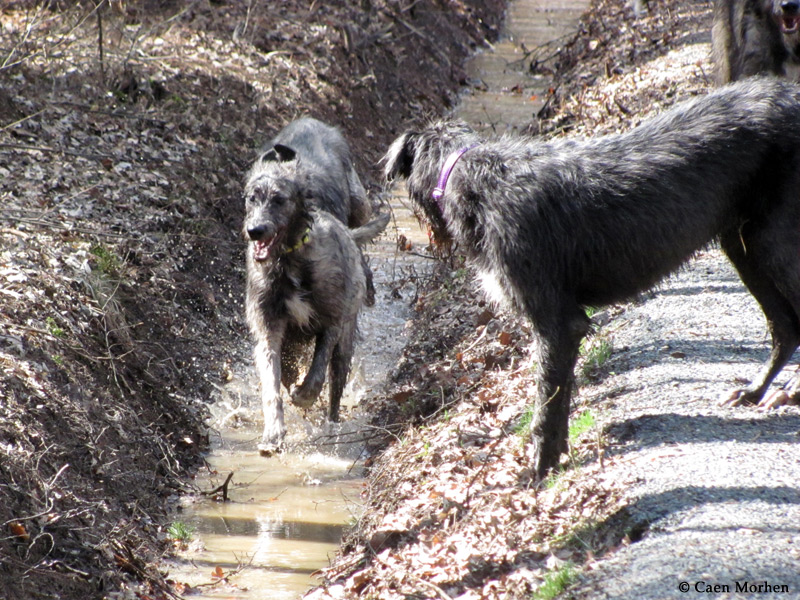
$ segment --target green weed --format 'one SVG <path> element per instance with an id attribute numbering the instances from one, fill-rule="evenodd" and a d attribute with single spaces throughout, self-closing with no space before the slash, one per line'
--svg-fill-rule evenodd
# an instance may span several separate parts
<path id="1" fill-rule="evenodd" d="M 96 259 L 97 268 L 103 273 L 110 276 L 116 276 L 120 273 L 121 267 L 121 261 L 114 253 L 100 243 L 91 247 L 90 252 Z"/>
<path id="2" fill-rule="evenodd" d="M 429 441 L 426 440 L 423 445 L 423 447 L 421 452 L 417 454 L 417 458 L 423 458 L 428 456 L 430 452 L 431 445 Z"/>
<path id="3" fill-rule="evenodd" d="M 47 328 L 48 332 L 55 337 L 62 338 L 66 337 L 66 332 L 61 328 L 57 324 L 53 317 L 47 317 L 45 321 Z"/>
<path id="4" fill-rule="evenodd" d="M 595 426 L 596 422 L 594 415 L 590 410 L 585 410 L 577 417 L 571 420 L 569 426 L 568 436 L 570 447 L 577 443 L 584 433 L 591 429 Z"/>
<path id="5" fill-rule="evenodd" d="M 567 467 L 559 465 L 554 467 L 543 481 L 542 486 L 546 489 L 553 489 L 561 486 L 565 479 L 564 475 L 567 473 Z"/>
<path id="6" fill-rule="evenodd" d="M 553 570 L 545 576 L 545 581 L 533 595 L 533 600 L 552 600 L 562 593 L 575 579 L 577 574 L 572 564 L 568 562 L 561 567 Z"/>
<path id="7" fill-rule="evenodd" d="M 176 105 L 181 108 L 184 108 L 188 106 L 187 101 L 183 97 L 176 93 L 172 93 L 167 99 L 167 101 Z"/>
<path id="8" fill-rule="evenodd" d="M 469 269 L 462 267 L 457 269 L 453 272 L 452 281 L 458 283 L 462 283 L 466 281 L 469 273 Z"/>
<path id="9" fill-rule="evenodd" d="M 208 221 L 200 218 L 188 218 L 183 221 L 182 226 L 183 230 L 190 234 L 198 236 L 204 236 L 209 234 L 211 228 Z"/>
<path id="10" fill-rule="evenodd" d="M 535 404 L 532 403 L 526 406 L 523 414 L 513 430 L 514 433 L 522 438 L 524 443 L 527 439 L 530 436 L 533 419 L 535 411 Z"/>
<path id="11" fill-rule="evenodd" d="M 167 529 L 168 536 L 175 541 L 183 543 L 187 543 L 192 540 L 195 530 L 195 528 L 181 521 L 174 521 Z"/>
<path id="12" fill-rule="evenodd" d="M 587 378 L 601 370 L 610 358 L 612 353 L 612 345 L 608 339 L 602 336 L 596 336 L 590 340 L 584 340 L 581 345 L 580 353 L 585 357 L 581 371 L 583 376 Z"/>

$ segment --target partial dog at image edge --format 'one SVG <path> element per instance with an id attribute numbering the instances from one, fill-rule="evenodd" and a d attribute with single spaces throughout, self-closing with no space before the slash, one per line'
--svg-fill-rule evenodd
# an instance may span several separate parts
<path id="1" fill-rule="evenodd" d="M 346 222 L 364 222 L 365 207 L 352 204 L 345 193 L 355 173 L 350 171 L 349 151 L 337 131 L 316 121 L 306 119 L 298 129 L 296 121 L 282 131 L 263 152 L 250 171 L 245 186 L 245 216 L 242 233 L 248 241 L 246 264 L 246 318 L 255 343 L 255 361 L 261 385 L 264 427 L 259 449 L 265 456 L 279 450 L 286 433 L 280 383 L 289 389 L 292 402 L 301 407 L 310 407 L 321 393 L 328 370 L 330 372 L 328 417 L 332 421 L 338 421 L 340 400 L 348 378 L 357 332 L 357 317 L 368 293 L 367 268 L 358 245 L 370 241 L 384 230 L 390 215 L 383 215 L 350 230 Z M 314 352 L 302 384 L 295 384 L 312 346 Z"/>
<path id="2" fill-rule="evenodd" d="M 755 75 L 773 75 L 786 77 L 794 81 L 800 81 L 800 0 L 715 0 L 713 14 L 712 37 L 712 49 L 715 77 L 718 84 L 723 84 Z"/>
<path id="3" fill-rule="evenodd" d="M 736 390 L 723 400 L 724 405 L 757 404 L 800 343 L 800 87 L 778 78 L 752 78 L 683 103 L 628 132 L 585 140 L 566 139 L 548 142 L 512 137 L 482 139 L 464 123 L 444 121 L 404 133 L 392 144 L 384 159 L 387 178 L 406 177 L 410 198 L 441 242 L 455 241 L 473 263 L 488 295 L 528 316 L 536 333 L 537 391 L 531 435 L 535 460 L 534 475 L 541 480 L 566 450 L 572 379 L 581 339 L 591 330 L 585 309 L 623 301 L 655 285 L 698 252 L 717 240 L 765 314 L 773 345 L 768 363 L 748 387 Z M 764 399 L 773 405 L 790 400 L 784 391 Z"/>

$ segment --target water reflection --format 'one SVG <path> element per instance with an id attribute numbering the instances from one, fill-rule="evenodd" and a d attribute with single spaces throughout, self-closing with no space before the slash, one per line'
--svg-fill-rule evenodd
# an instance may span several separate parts
<path id="1" fill-rule="evenodd" d="M 229 432 L 232 439 L 221 438 L 209 458 L 210 467 L 219 474 L 198 482 L 200 489 L 214 489 L 233 470 L 234 476 L 229 487 L 229 502 L 192 498 L 184 499 L 184 514 L 177 516 L 196 530 L 197 540 L 171 565 L 170 578 L 198 588 L 203 592 L 195 598 L 295 598 L 313 584 L 311 574 L 326 565 L 338 546 L 345 526 L 357 514 L 362 483 L 354 473 L 352 462 L 316 453 L 310 456 L 288 455 L 266 459 L 258 454 L 253 443 L 251 451 L 241 451 L 243 431 Z M 226 584 L 213 576 L 219 567 L 225 574 L 242 566 L 247 565 Z"/>
<path id="2" fill-rule="evenodd" d="M 248 536 L 268 537 L 273 539 L 286 540 L 292 539 L 310 542 L 323 543 L 336 543 L 340 541 L 344 526 L 338 524 L 317 523 L 304 521 L 286 521 L 280 517 L 276 519 L 265 516 L 260 516 L 253 520 L 249 518 L 205 515 L 200 515 L 193 520 L 196 527 L 207 535 Z"/>

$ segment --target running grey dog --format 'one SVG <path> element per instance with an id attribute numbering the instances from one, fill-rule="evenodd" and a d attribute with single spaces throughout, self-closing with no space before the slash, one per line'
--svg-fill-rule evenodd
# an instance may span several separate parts
<path id="1" fill-rule="evenodd" d="M 685 263 L 693 254 L 717 240 L 766 315 L 774 346 L 768 364 L 750 386 L 734 391 L 727 403 L 757 403 L 800 343 L 800 87 L 776 78 L 754 78 L 682 104 L 627 133 L 588 140 L 540 141 L 507 137 L 485 141 L 462 123 L 442 122 L 399 136 L 384 158 L 387 178 L 406 177 L 411 199 L 430 224 L 436 238 L 455 241 L 473 261 L 489 295 L 528 316 L 537 334 L 538 384 L 532 436 L 536 459 L 533 469 L 539 479 L 558 464 L 560 454 L 566 451 L 572 377 L 581 339 L 591 330 L 585 309 L 626 300 L 651 287 Z"/>
<path id="2" fill-rule="evenodd" d="M 717 83 L 722 84 L 759 74 L 784 76 L 795 81 L 800 81 L 800 0 L 715 0 L 712 34 L 712 50 Z"/>
<path id="3" fill-rule="evenodd" d="M 361 223 L 366 211 L 359 194 L 344 193 L 352 189 L 357 178 L 349 166 L 347 148 L 324 136 L 336 130 L 329 128 L 322 130 L 307 121 L 293 124 L 295 136 L 280 135 L 254 164 L 248 175 L 245 188 L 246 212 L 242 233 L 248 238 L 246 309 L 247 323 L 256 342 L 255 363 L 261 380 L 264 428 L 259 450 L 266 455 L 278 450 L 286 432 L 280 389 L 281 383 L 290 389 L 291 401 L 301 407 L 309 407 L 319 396 L 330 366 L 329 420 L 337 421 L 340 401 L 349 373 L 357 329 L 357 316 L 367 293 L 367 280 L 360 245 L 381 234 L 390 217 L 386 214 L 351 230 L 345 223 Z M 313 341 L 314 349 L 309 369 L 302 383 L 296 386 L 302 364 Z"/>

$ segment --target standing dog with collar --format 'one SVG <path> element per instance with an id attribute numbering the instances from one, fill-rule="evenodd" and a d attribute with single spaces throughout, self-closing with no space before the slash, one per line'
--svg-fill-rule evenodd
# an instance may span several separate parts
<path id="1" fill-rule="evenodd" d="M 750 386 L 731 393 L 729 404 L 757 404 L 800 343 L 800 88 L 779 79 L 750 79 L 683 104 L 626 133 L 587 140 L 542 141 L 508 137 L 485 141 L 463 123 L 442 122 L 399 136 L 384 158 L 387 178 L 406 177 L 410 197 L 440 241 L 454 241 L 470 257 L 490 296 L 528 316 L 537 335 L 538 386 L 531 440 L 535 450 L 534 474 L 540 479 L 559 462 L 560 454 L 566 451 L 572 377 L 581 341 L 591 328 L 585 309 L 622 301 L 650 288 L 682 265 L 697 252 L 717 240 L 766 315 L 774 346 L 768 364 Z"/>
<path id="2" fill-rule="evenodd" d="M 247 262 L 246 315 L 250 330 L 256 342 L 255 361 L 261 383 L 264 429 L 259 449 L 266 455 L 278 450 L 286 433 L 280 387 L 282 382 L 289 390 L 292 402 L 301 407 L 309 407 L 321 393 L 328 368 L 330 372 L 329 420 L 337 421 L 340 401 L 349 373 L 357 329 L 357 316 L 367 293 L 366 268 L 358 244 L 364 244 L 380 234 L 388 223 L 388 214 L 364 223 L 366 210 L 345 193 L 352 182 L 347 149 L 326 136 L 336 130 L 313 127 L 296 128 L 304 135 L 283 135 L 263 152 L 250 171 L 245 188 L 246 213 L 242 232 L 248 241 Z M 313 344 L 313 356 L 303 382 L 296 386 L 301 367 Z M 349 230 L 348 221 L 361 226 Z"/>

